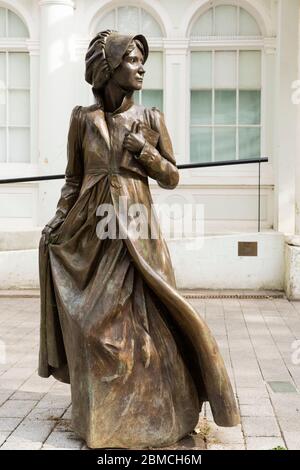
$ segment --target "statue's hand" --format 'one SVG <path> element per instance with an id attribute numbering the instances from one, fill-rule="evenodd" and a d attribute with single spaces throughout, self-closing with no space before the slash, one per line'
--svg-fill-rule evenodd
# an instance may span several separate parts
<path id="1" fill-rule="evenodd" d="M 133 153 L 140 153 L 145 144 L 145 139 L 143 135 L 139 132 L 139 124 L 135 121 L 132 126 L 131 133 L 127 134 L 124 140 L 123 145 L 126 149 Z"/>
<path id="2" fill-rule="evenodd" d="M 44 237 L 45 244 L 48 245 L 51 240 L 50 239 L 51 234 L 53 230 L 53 228 L 46 225 L 42 231 L 42 234 Z"/>

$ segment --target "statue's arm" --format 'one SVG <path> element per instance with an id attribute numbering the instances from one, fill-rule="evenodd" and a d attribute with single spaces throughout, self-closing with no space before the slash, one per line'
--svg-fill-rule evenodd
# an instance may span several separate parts
<path id="1" fill-rule="evenodd" d="M 53 218 L 45 226 L 53 230 L 60 226 L 65 219 L 68 213 L 76 201 L 78 197 L 81 188 L 83 171 L 81 138 L 80 125 L 81 106 L 76 106 L 73 110 L 71 115 L 68 136 L 67 155 L 68 159 L 65 174 L 65 183 L 61 190 L 61 195 L 57 205 L 56 212 Z"/>
<path id="2" fill-rule="evenodd" d="M 174 189 L 177 185 L 179 181 L 179 174 L 174 156 L 171 140 L 165 124 L 164 115 L 157 108 L 153 108 L 147 112 L 150 112 L 150 120 L 152 129 L 153 129 L 159 133 L 159 139 L 156 148 L 146 141 L 140 153 L 135 156 L 139 162 L 141 162 L 150 177 L 156 180 L 160 186 L 166 189 Z"/>

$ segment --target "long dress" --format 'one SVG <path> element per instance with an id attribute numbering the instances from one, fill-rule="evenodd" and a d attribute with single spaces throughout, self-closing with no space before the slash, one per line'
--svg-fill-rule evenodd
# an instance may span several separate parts
<path id="1" fill-rule="evenodd" d="M 66 178 L 55 216 L 49 223 L 53 230 L 50 243 L 46 245 L 44 235 L 40 242 L 41 332 L 39 374 L 43 377 L 54 376 L 59 380 L 71 383 L 72 405 L 72 426 L 75 432 L 84 439 L 91 448 L 115 447 L 128 448 L 158 447 L 171 445 L 193 430 L 198 420 L 203 401 L 209 400 L 217 423 L 224 426 L 234 426 L 240 421 L 230 383 L 215 341 L 205 323 L 177 290 L 169 252 L 155 219 L 156 238 L 136 239 L 124 221 L 119 216 L 119 197 L 124 196 L 129 203 L 142 203 L 150 210 L 152 201 L 148 183 L 148 176 L 156 179 L 159 185 L 171 190 L 178 184 L 178 173 L 163 116 L 156 108 L 148 109 L 134 104 L 130 96 L 126 96 L 120 108 L 113 113 L 105 113 L 101 104 L 84 108 L 78 106 L 73 110 L 68 139 L 68 162 Z M 129 158 L 123 147 L 124 137 L 136 119 L 159 136 L 156 148 L 147 141 L 138 159 Z M 118 228 L 127 237 L 99 238 L 99 216 L 97 210 L 103 204 L 109 204 L 114 208 Z"/>

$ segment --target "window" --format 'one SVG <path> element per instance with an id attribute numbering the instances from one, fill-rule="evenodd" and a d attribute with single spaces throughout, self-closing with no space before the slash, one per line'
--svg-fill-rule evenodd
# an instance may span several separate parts
<path id="1" fill-rule="evenodd" d="M 143 34 L 148 38 L 161 38 L 163 34 L 160 26 L 154 18 L 146 11 L 140 7 L 128 6 L 113 9 L 100 19 L 96 27 L 98 31 L 109 29 L 117 30 L 121 33 L 128 34 Z M 135 101 L 147 107 L 155 106 L 163 111 L 163 53 L 160 51 L 150 51 L 148 59 L 145 67 L 146 72 L 142 91 L 135 94 Z"/>
<path id="2" fill-rule="evenodd" d="M 125 34 L 136 34 L 141 33 L 148 37 L 157 37 L 159 38 L 163 36 L 161 28 L 155 19 L 146 11 L 139 7 L 126 6 L 113 9 L 103 16 L 97 24 L 97 30 L 100 31 L 107 29 L 117 30 Z"/>
<path id="3" fill-rule="evenodd" d="M 0 56 L 0 163 L 16 163 L 20 162 L 25 163 L 30 162 L 30 73 L 29 54 L 26 52 L 15 52 L 1 49 Z M 9 10 L 4 8 L 0 8 L 0 38 L 23 38 L 28 37 L 28 30 L 22 21 L 16 14 Z"/>
<path id="4" fill-rule="evenodd" d="M 261 32 L 259 26 L 254 18 L 244 9 L 240 7 L 228 5 L 220 5 L 211 8 L 205 13 L 201 15 L 195 22 L 191 31 L 191 37 L 195 38 L 204 36 L 227 37 L 261 37 Z"/>
<path id="5" fill-rule="evenodd" d="M 190 157 L 192 162 L 201 162 L 220 161 L 240 159 L 255 159 L 261 157 L 261 51 L 228 48 L 224 50 L 219 46 L 210 50 L 195 50 L 191 51 L 190 140 Z M 238 46 L 238 35 L 253 35 L 258 36 L 260 32 L 257 24 L 253 18 L 242 8 L 231 6 L 217 6 L 209 10 L 197 20 L 192 30 L 191 36 L 195 38 L 203 35 L 215 37 L 237 37 L 236 41 Z"/>

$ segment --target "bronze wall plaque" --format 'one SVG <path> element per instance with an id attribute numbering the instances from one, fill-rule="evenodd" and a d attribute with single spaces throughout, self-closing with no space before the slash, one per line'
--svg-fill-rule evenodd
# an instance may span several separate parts
<path id="1" fill-rule="evenodd" d="M 238 242 L 238 256 L 241 257 L 257 257 L 258 255 L 258 243 L 256 242 Z"/>

